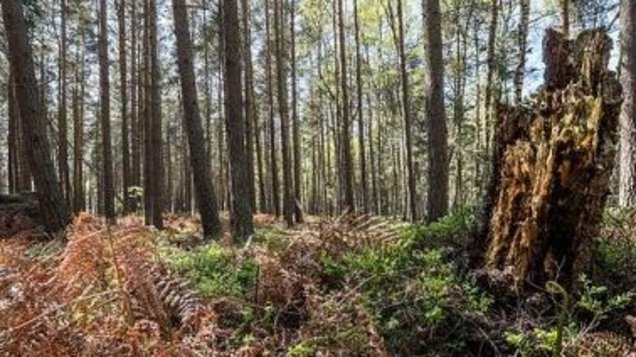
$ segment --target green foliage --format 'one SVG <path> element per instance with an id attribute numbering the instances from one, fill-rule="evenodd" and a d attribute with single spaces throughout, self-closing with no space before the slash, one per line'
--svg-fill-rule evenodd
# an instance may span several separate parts
<path id="1" fill-rule="evenodd" d="M 581 286 L 581 294 L 577 301 L 572 304 L 569 303 L 570 297 L 564 290 L 553 283 L 548 285 L 548 290 L 557 295 L 563 295 L 561 310 L 563 313 L 559 315 L 557 321 L 549 321 L 529 329 L 519 328 L 515 330 L 506 331 L 504 335 L 506 343 L 513 347 L 523 356 L 543 355 L 549 353 L 559 356 L 564 346 L 572 346 L 577 344 L 577 339 L 585 335 L 585 332 L 591 331 L 598 327 L 601 322 L 607 318 L 610 312 L 623 309 L 633 302 L 634 293 L 623 293 L 615 295 L 610 294 L 606 286 L 595 285 L 587 276 L 583 275 L 579 278 Z M 581 310 L 592 314 L 591 320 L 582 323 L 576 314 Z"/>
<path id="2" fill-rule="evenodd" d="M 389 348 L 406 354 L 431 352 L 431 342 L 435 340 L 438 351 L 449 351 L 464 348 L 463 336 L 472 325 L 463 322 L 483 318 L 489 310 L 492 300 L 478 289 L 473 281 L 458 274 L 456 265 L 444 257 L 441 248 L 441 242 L 454 242 L 467 236 L 473 217 L 468 213 L 463 211 L 459 214 L 447 217 L 431 225 L 406 229 L 404 238 L 383 249 L 370 249 L 358 254 L 347 255 L 341 262 L 324 256 L 324 274 L 331 279 L 339 280 L 348 285 L 359 285 L 367 308 L 373 316 Z"/>
<path id="3" fill-rule="evenodd" d="M 411 226 L 406 230 L 407 238 L 404 242 L 412 243 L 416 243 L 417 245 L 432 248 L 457 248 L 465 246 L 470 238 L 472 229 L 475 223 L 474 208 L 465 206 L 457 209 L 453 214 L 448 215 L 429 225 L 419 225 Z"/>
<path id="4" fill-rule="evenodd" d="M 250 259 L 243 257 L 238 257 L 230 250 L 215 243 L 211 243 L 191 251 L 175 253 L 166 257 L 171 268 L 187 277 L 194 287 L 202 296 L 211 298 L 222 297 L 232 297 L 239 298 L 247 296 L 252 290 L 257 278 L 257 264 Z"/>
<path id="5" fill-rule="evenodd" d="M 592 281 L 585 275 L 581 275 L 579 279 L 582 287 L 582 294 L 576 306 L 592 314 L 592 322 L 589 324 L 594 327 L 605 319 L 611 311 L 623 309 L 627 307 L 634 299 L 635 295 L 633 292 L 625 292 L 618 294 L 610 294 L 608 288 L 605 286 L 594 285 Z"/>

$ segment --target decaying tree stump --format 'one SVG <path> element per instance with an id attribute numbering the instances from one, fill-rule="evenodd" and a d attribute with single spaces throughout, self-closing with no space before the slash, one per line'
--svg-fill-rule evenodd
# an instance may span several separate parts
<path id="1" fill-rule="evenodd" d="M 548 30 L 544 39 L 545 85 L 533 99 L 531 107 L 515 107 L 500 105 L 497 111 L 497 133 L 494 156 L 493 175 L 485 226 L 482 237 L 482 262 L 487 271 L 502 272 L 517 292 L 531 285 L 543 286 L 546 281 L 553 280 L 569 287 L 582 266 L 588 261 L 591 239 L 598 233 L 599 221 L 609 189 L 609 183 L 616 152 L 618 118 L 622 100 L 620 86 L 615 73 L 607 69 L 613 41 L 601 30 L 591 30 L 581 33 L 576 40 L 566 40 L 560 32 Z"/>

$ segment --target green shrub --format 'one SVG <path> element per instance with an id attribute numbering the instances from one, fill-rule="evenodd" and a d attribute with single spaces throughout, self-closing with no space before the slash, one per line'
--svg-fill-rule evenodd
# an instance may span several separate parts
<path id="1" fill-rule="evenodd" d="M 167 257 L 170 268 L 188 278 L 195 289 L 199 291 L 202 296 L 211 298 L 226 297 L 245 298 L 251 294 L 257 278 L 257 264 L 249 258 L 237 256 L 230 250 L 215 243 L 211 243 L 190 251 L 173 253 Z"/>
<path id="2" fill-rule="evenodd" d="M 465 348 L 465 336 L 475 331 L 467 331 L 475 327 L 465 321 L 483 318 L 489 310 L 492 300 L 478 289 L 473 281 L 460 275 L 454 263 L 445 258 L 442 242 L 454 242 L 465 239 L 472 224 L 472 214 L 465 213 L 447 217 L 434 224 L 407 229 L 403 238 L 386 247 L 367 250 L 361 253 L 347 255 L 344 259 L 336 260 L 327 256 L 323 257 L 323 272 L 329 281 L 338 280 L 349 286 L 359 286 L 367 309 L 373 316 L 389 350 L 399 354 L 417 354 L 446 351 L 457 351 Z"/>

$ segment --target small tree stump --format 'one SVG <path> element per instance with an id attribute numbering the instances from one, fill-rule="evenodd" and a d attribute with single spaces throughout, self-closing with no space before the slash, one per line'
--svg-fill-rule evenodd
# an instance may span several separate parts
<path id="1" fill-rule="evenodd" d="M 607 69 L 612 42 L 603 30 L 591 30 L 581 33 L 575 41 L 565 39 L 561 33 L 554 30 L 547 30 L 544 40 L 545 84 L 533 100 L 530 107 L 515 107 L 500 105 L 497 111 L 497 132 L 493 165 L 493 181 L 490 188 L 486 214 L 486 224 L 480 242 L 482 262 L 486 270 L 504 272 L 517 293 L 530 285 L 542 286 L 547 280 L 554 280 L 569 288 L 580 270 L 588 262 L 591 239 L 598 233 L 599 222 L 609 189 L 609 182 L 615 160 L 618 119 L 622 101 L 621 88 L 615 73 Z"/>

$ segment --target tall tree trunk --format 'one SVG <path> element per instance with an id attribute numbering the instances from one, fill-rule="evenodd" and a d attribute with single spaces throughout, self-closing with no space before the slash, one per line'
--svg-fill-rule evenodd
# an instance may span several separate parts
<path id="1" fill-rule="evenodd" d="M 410 217 L 413 222 L 419 219 L 417 207 L 416 179 L 414 169 L 412 147 L 412 126 L 409 82 L 408 73 L 406 67 L 407 56 L 405 51 L 404 38 L 403 9 L 402 0 L 397 0 L 398 32 L 398 45 L 400 60 L 400 67 L 402 90 L 402 95 L 405 136 L 407 176 L 408 186 L 408 198 Z"/>
<path id="2" fill-rule="evenodd" d="M 99 62 L 100 94 L 100 116 L 102 139 L 102 166 L 104 201 L 104 214 L 107 219 L 112 222 L 115 218 L 113 172 L 110 121 L 110 90 L 109 71 L 108 48 L 107 6 L 106 0 L 100 0 L 98 51 Z"/>
<path id="3" fill-rule="evenodd" d="M 131 152 L 130 185 L 138 188 L 141 184 L 141 132 L 140 127 L 142 122 L 139 108 L 141 107 L 140 102 L 141 87 L 139 79 L 140 71 L 138 71 L 138 56 L 141 51 L 138 51 L 137 31 L 137 1 L 133 1 L 131 5 L 131 55 L 130 94 L 131 98 L 130 105 L 130 136 Z M 137 195 L 135 194 L 131 199 L 131 203 L 130 208 L 133 212 L 137 210 Z"/>
<path id="4" fill-rule="evenodd" d="M 246 155 L 248 172 L 246 183 L 250 192 L 250 201 L 252 212 L 256 211 L 255 175 L 254 170 L 254 118 L 256 112 L 253 91 L 253 74 L 251 48 L 251 38 L 250 21 L 251 13 L 249 0 L 241 0 L 241 4 L 243 12 L 242 16 L 243 24 L 243 55 L 245 79 L 244 83 L 245 87 L 244 93 L 245 97 L 244 103 L 245 105 L 245 142 L 247 157 Z"/>
<path id="5" fill-rule="evenodd" d="M 148 14 L 150 58 L 151 74 L 150 72 L 151 89 L 150 93 L 151 98 L 150 102 L 151 110 L 151 129 L 150 133 L 152 144 L 152 177 L 151 181 L 152 187 L 153 204 L 152 213 L 152 223 L 158 229 L 163 229 L 163 224 L 162 215 L 164 208 L 164 199 L 163 195 L 164 183 L 162 146 L 162 122 L 161 105 L 160 74 L 157 39 L 158 34 L 157 25 L 157 4 L 156 0 L 149 0 Z"/>
<path id="6" fill-rule="evenodd" d="M 359 157 L 360 165 L 359 169 L 360 173 L 361 199 L 362 210 L 366 212 L 369 211 L 368 179 L 367 174 L 365 142 L 365 127 L 363 109 L 362 103 L 363 103 L 362 65 L 362 61 L 360 49 L 360 29 L 358 7 L 358 0 L 354 0 L 353 4 L 355 36 L 356 60 L 356 77 L 357 99 L 358 129 L 358 135 Z"/>
<path id="7" fill-rule="evenodd" d="M 248 162 L 245 158 L 247 154 L 245 144 L 245 123 L 243 113 L 241 109 L 242 100 L 241 81 L 241 46 L 239 21 L 238 17 L 237 0 L 223 0 L 223 25 L 225 73 L 226 128 L 228 140 L 230 173 L 231 179 L 231 226 L 234 237 L 240 240 L 245 239 L 253 233 L 253 228 L 250 192 L 247 182 L 249 173 Z"/>
<path id="8" fill-rule="evenodd" d="M 487 50 L 487 68 L 486 83 L 484 105 L 486 113 L 484 129 L 485 135 L 485 150 L 488 156 L 491 154 L 492 129 L 496 107 L 496 100 L 493 101 L 495 88 L 495 77 L 497 70 L 496 47 L 496 37 L 498 25 L 499 9 L 499 0 L 492 0 L 491 9 Z"/>
<path id="9" fill-rule="evenodd" d="M 432 222 L 447 214 L 448 208 L 448 152 L 447 131 L 444 98 L 444 78 L 443 47 L 441 29 L 441 15 L 439 0 L 426 0 L 426 34 L 428 47 L 427 65 L 429 80 L 426 95 L 426 113 L 429 137 L 429 175 L 428 204 L 428 220 Z"/>
<path id="10" fill-rule="evenodd" d="M 121 112 L 122 158 L 122 169 L 123 211 L 127 214 L 130 210 L 131 203 L 129 197 L 129 187 L 131 186 L 130 167 L 129 133 L 128 114 L 128 96 L 126 44 L 126 15 L 125 17 L 126 0 L 118 0 L 118 20 L 119 42 L 119 55 L 120 77 Z"/>
<path id="11" fill-rule="evenodd" d="M 45 128 L 45 123 L 40 106 L 37 82 L 36 81 L 32 51 L 28 41 L 26 24 L 24 19 L 20 1 L 16 0 L 3 0 L 1 3 L 3 20 L 7 38 L 9 58 L 12 70 L 15 74 L 15 90 L 20 113 L 20 118 L 23 138 L 29 143 L 25 148 L 37 192 L 44 225 L 49 232 L 56 232 L 64 229 L 70 220 L 70 212 L 65 200 L 58 180 L 56 176 Z"/>
<path id="12" fill-rule="evenodd" d="M 279 114 L 281 121 L 281 136 L 283 183 L 283 214 L 288 226 L 293 226 L 294 222 L 294 206 L 293 189 L 292 160 L 290 142 L 290 133 L 287 86 L 286 67 L 286 55 L 284 52 L 284 17 L 283 0 L 275 0 L 274 5 L 275 16 L 274 17 L 276 57 L 277 83 L 277 91 Z"/>
<path id="13" fill-rule="evenodd" d="M 519 20 L 517 44 L 519 53 L 518 62 L 515 70 L 514 77 L 515 101 L 516 104 L 520 104 L 523 96 L 523 90 L 525 70 L 529 23 L 530 5 L 530 0 L 519 0 L 520 14 L 520 20 Z"/>
<path id="14" fill-rule="evenodd" d="M 84 127 L 82 106 L 84 90 L 84 51 L 78 48 L 76 57 L 75 82 L 72 101 L 73 111 L 73 135 L 74 139 L 73 156 L 73 212 L 77 214 L 85 209 L 85 195 L 84 188 L 83 163 Z M 84 36 L 82 33 L 80 45 L 84 49 Z"/>
<path id="15" fill-rule="evenodd" d="M 271 32 L 269 19 L 270 17 L 269 4 L 270 0 L 265 0 L 266 49 L 266 53 L 267 89 L 268 103 L 269 125 L 270 154 L 272 183 L 272 201 L 274 208 L 275 216 L 280 217 L 280 206 L 279 183 L 276 143 L 274 109 L 273 79 L 272 66 L 272 49 Z"/>
<path id="16" fill-rule="evenodd" d="M 67 53 L 67 18 L 68 10 L 66 0 L 61 0 L 60 4 L 61 22 L 61 35 L 59 58 L 59 91 L 58 114 L 58 166 L 60 183 L 68 205 L 71 201 L 71 192 L 70 177 L 68 159 L 68 140 L 67 109 L 67 65 L 66 61 Z"/>
<path id="17" fill-rule="evenodd" d="M 293 188 L 294 212 L 295 218 L 297 223 L 302 223 L 304 222 L 301 200 L 301 174 L 302 170 L 301 145 L 302 138 L 300 132 L 300 126 L 298 114 L 297 95 L 296 43 L 295 26 L 296 7 L 295 0 L 290 0 L 290 12 L 291 58 L 291 69 L 292 103 L 291 107 L 292 111 L 292 126 L 293 148 L 293 174 L 294 190 Z"/>
<path id="18" fill-rule="evenodd" d="M 186 5 L 184 0 L 172 0 L 173 7 L 177 49 L 178 63 L 183 101 L 183 109 L 185 128 L 187 132 L 190 151 L 190 161 L 194 176 L 196 195 L 205 237 L 211 238 L 220 234 L 221 226 L 218 216 L 218 209 L 210 172 L 209 162 L 207 158 L 203 132 L 197 100 L 197 94 L 192 57 L 191 41 L 189 31 Z"/>
<path id="19" fill-rule="evenodd" d="M 621 3 L 621 33 L 620 37 L 622 56 L 621 80 L 623 88 L 624 100 L 620 118 L 620 167 L 619 190 L 619 205 L 623 207 L 636 206 L 636 52 L 636 4 L 632 1 L 623 0 Z"/>
<path id="20" fill-rule="evenodd" d="M 355 212 L 355 206 L 353 188 L 353 166 L 351 150 L 350 129 L 350 117 L 348 89 L 347 62 L 347 57 L 345 41 L 344 14 L 343 0 L 338 0 L 338 17 L 340 69 L 340 84 L 342 92 L 342 116 L 340 119 L 340 149 L 340 166 L 339 170 L 340 176 L 340 194 L 339 205 L 342 212 L 348 211 Z"/>

